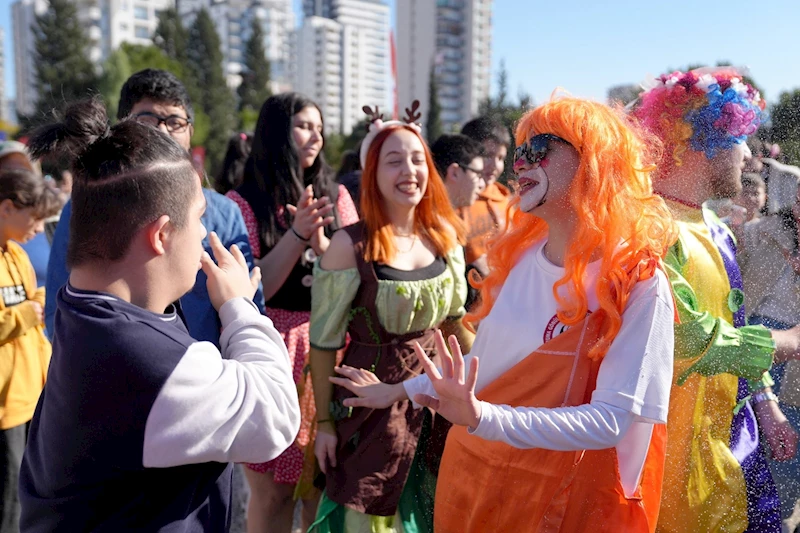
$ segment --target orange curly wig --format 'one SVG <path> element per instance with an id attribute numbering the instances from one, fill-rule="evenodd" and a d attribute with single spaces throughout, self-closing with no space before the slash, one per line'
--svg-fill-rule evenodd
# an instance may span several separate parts
<path id="1" fill-rule="evenodd" d="M 600 340 L 588 354 L 594 359 L 602 358 L 621 327 L 623 312 L 630 292 L 637 281 L 652 274 L 653 268 L 677 239 L 677 231 L 670 212 L 661 198 L 653 194 L 651 176 L 657 155 L 653 142 L 619 109 L 574 97 L 560 97 L 528 112 L 521 119 L 515 132 L 516 144 L 520 145 L 536 134 L 550 133 L 568 141 L 580 155 L 579 166 L 570 186 L 569 199 L 578 217 L 577 227 L 568 244 L 565 259 L 565 275 L 552 288 L 559 306 L 558 317 L 564 324 L 573 325 L 583 320 L 589 309 L 582 278 L 593 254 L 601 253 L 601 266 L 596 291 L 601 310 L 605 312 Z M 544 220 L 519 210 L 511 210 L 517 198 L 509 209 L 509 224 L 489 244 L 488 261 L 490 273 L 482 280 L 472 273 L 471 283 L 482 291 L 480 304 L 464 319 L 471 328 L 488 314 L 509 273 L 524 251 L 548 235 L 548 227 Z M 643 264 L 648 266 L 649 274 L 636 267 Z"/>

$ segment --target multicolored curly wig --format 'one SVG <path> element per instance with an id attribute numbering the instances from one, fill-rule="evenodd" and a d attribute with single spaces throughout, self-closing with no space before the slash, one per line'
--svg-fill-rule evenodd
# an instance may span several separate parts
<path id="1" fill-rule="evenodd" d="M 727 150 L 751 136 L 766 118 L 765 103 L 756 89 L 742 80 L 742 75 L 733 67 L 699 68 L 685 73 L 678 71 L 663 75 L 646 83 L 644 92 L 634 114 L 648 130 L 657 136 L 664 143 L 664 158 L 659 164 L 659 175 L 668 174 L 672 167 L 683 165 L 683 156 L 687 150 L 702 151 L 711 160 L 719 150 Z"/>
<path id="2" fill-rule="evenodd" d="M 425 193 L 415 209 L 415 225 L 429 240 L 439 256 L 444 256 L 463 239 L 464 231 L 463 224 L 451 206 L 444 184 L 435 167 L 429 148 L 417 129 L 409 125 L 391 125 L 383 128 L 369 146 L 361 179 L 361 194 L 360 205 L 368 236 L 366 244 L 364 257 L 366 261 L 389 262 L 394 258 L 397 252 L 394 242 L 394 231 L 384 205 L 384 200 L 377 183 L 377 177 L 381 148 L 388 137 L 395 132 L 401 130 L 409 131 L 419 138 L 423 146 L 428 172 L 428 180 Z"/>
<path id="3" fill-rule="evenodd" d="M 575 325 L 587 316 L 588 302 L 582 280 L 588 263 L 598 252 L 602 257 L 596 292 L 601 310 L 605 312 L 601 339 L 588 354 L 594 359 L 602 358 L 619 331 L 624 310 L 631 290 L 637 281 L 652 276 L 657 264 L 677 238 L 677 231 L 670 213 L 662 199 L 653 194 L 650 175 L 656 154 L 634 124 L 622 111 L 597 103 L 571 97 L 560 97 L 524 114 L 516 129 L 516 144 L 520 145 L 536 134 L 549 133 L 568 141 L 580 155 L 579 166 L 570 186 L 569 199 L 578 217 L 577 227 L 568 244 L 565 260 L 565 274 L 552 288 L 559 306 L 558 317 L 566 325 Z M 548 229 L 546 221 L 517 209 L 509 218 L 509 226 L 490 242 L 488 254 L 489 274 L 481 281 L 474 275 L 470 282 L 481 289 L 481 303 L 465 319 L 468 325 L 476 324 L 489 313 L 504 282 L 521 255 L 535 243 L 547 237 Z"/>

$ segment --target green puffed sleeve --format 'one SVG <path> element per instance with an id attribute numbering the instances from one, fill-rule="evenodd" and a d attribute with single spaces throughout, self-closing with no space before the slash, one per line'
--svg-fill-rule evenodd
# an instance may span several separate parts
<path id="1" fill-rule="evenodd" d="M 448 314 L 448 318 L 460 318 L 464 316 L 466 312 L 465 307 L 467 296 L 467 281 L 465 272 L 466 266 L 464 251 L 462 246 L 458 245 L 447 254 L 447 262 L 453 276 L 454 281 L 453 288 L 453 296 Z"/>
<path id="2" fill-rule="evenodd" d="M 318 349 L 327 350 L 337 350 L 344 347 L 348 322 L 348 315 L 360 284 L 360 278 L 356 268 L 334 271 L 328 271 L 321 268 L 318 261 L 314 267 L 314 279 L 311 291 L 312 300 L 309 337 L 311 346 Z"/>
<path id="3" fill-rule="evenodd" d="M 707 312 L 700 312 L 695 291 L 682 275 L 683 267 L 686 263 L 686 253 L 680 240 L 671 248 L 665 260 L 665 265 L 675 298 L 676 304 L 681 324 L 675 324 L 675 359 L 694 360 L 691 364 L 678 378 L 677 384 L 681 386 L 693 372 L 708 376 L 724 373 L 728 373 L 751 380 L 761 379 L 765 372 L 771 367 L 775 344 L 770 332 L 762 326 L 748 326 L 737 328 L 721 318 L 713 317 Z"/>

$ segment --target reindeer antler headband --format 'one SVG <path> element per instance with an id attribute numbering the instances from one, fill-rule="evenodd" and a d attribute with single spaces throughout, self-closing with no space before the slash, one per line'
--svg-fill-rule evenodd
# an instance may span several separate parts
<path id="1" fill-rule="evenodd" d="M 363 169 L 365 167 L 367 155 L 370 146 L 380 131 L 390 126 L 397 125 L 410 126 L 421 134 L 421 127 L 417 122 L 421 117 L 421 113 L 418 111 L 420 104 L 418 100 L 414 100 L 409 108 L 405 109 L 406 116 L 401 121 L 397 120 L 383 121 L 383 114 L 379 113 L 379 107 L 377 106 L 373 109 L 366 105 L 362 109 L 367 115 L 369 119 L 367 126 L 367 134 L 362 143 L 360 151 L 360 162 Z"/>

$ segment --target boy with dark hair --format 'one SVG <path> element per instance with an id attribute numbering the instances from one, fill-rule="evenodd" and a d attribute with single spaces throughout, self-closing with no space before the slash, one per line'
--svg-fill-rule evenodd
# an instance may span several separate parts
<path id="1" fill-rule="evenodd" d="M 484 169 L 483 178 L 486 186 L 480 193 L 478 199 L 471 207 L 459 209 L 459 213 L 467 225 L 468 235 L 465 249 L 467 262 L 476 265 L 481 274 L 487 274 L 485 264 L 486 242 L 501 227 L 505 225 L 507 207 L 512 195 L 508 188 L 496 181 L 503 174 L 508 148 L 511 144 L 510 132 L 501 124 L 489 117 L 479 117 L 463 125 L 461 133 L 482 144 L 484 151 Z"/>
<path id="2" fill-rule="evenodd" d="M 484 170 L 483 148 L 480 143 L 464 135 L 458 134 L 443 134 L 431 146 L 432 156 L 437 169 L 445 184 L 451 204 L 455 208 L 469 207 L 477 200 L 479 192 L 484 188 L 483 174 Z"/>
<path id="3" fill-rule="evenodd" d="M 49 154 L 68 154 L 74 158 L 75 184 L 68 261 L 71 270 L 67 284 L 58 291 L 54 347 L 47 382 L 37 404 L 20 473 L 21 531 L 27 533 L 90 531 L 228 531 L 231 523 L 232 463 L 269 461 L 293 443 L 300 425 L 299 406 L 286 348 L 270 320 L 251 302 L 261 276 L 257 268 L 252 275 L 237 245 L 226 250 L 214 232 L 209 237 L 216 264 L 202 246 L 208 232 L 201 221 L 208 202 L 188 152 L 165 134 L 129 119 L 109 128 L 104 106 L 97 100 L 71 105 L 64 121 L 44 127 L 31 138 L 32 153 L 39 157 Z M 176 301 L 194 286 L 200 267 L 207 276 L 207 296 L 225 326 L 219 348 L 191 337 Z"/>
<path id="4" fill-rule="evenodd" d="M 155 69 L 146 69 L 131 76 L 122 87 L 118 111 L 118 120 L 130 117 L 141 123 L 156 127 L 174 139 L 184 150 L 189 151 L 193 132 L 193 111 L 189 95 L 182 83 L 172 73 Z M 246 228 L 240 211 L 233 201 L 210 189 L 202 189 L 208 206 L 203 216 L 203 223 L 209 232 L 216 232 L 226 249 L 236 244 L 242 252 L 250 269 L 253 264 Z M 45 319 L 46 328 L 51 340 L 55 335 L 56 296 L 60 288 L 66 284 L 69 274 L 66 258 L 70 234 L 71 203 L 66 203 L 53 239 L 47 273 Z M 212 306 L 206 287 L 206 275 L 199 270 L 194 288 L 180 299 L 189 331 L 193 338 L 212 342 L 219 347 L 221 326 L 219 316 Z M 260 289 L 253 300 L 263 312 L 263 298 Z M 211 252 L 210 242 L 206 239 L 202 242 L 206 251 Z M 99 209 L 104 202 L 98 202 Z"/>

